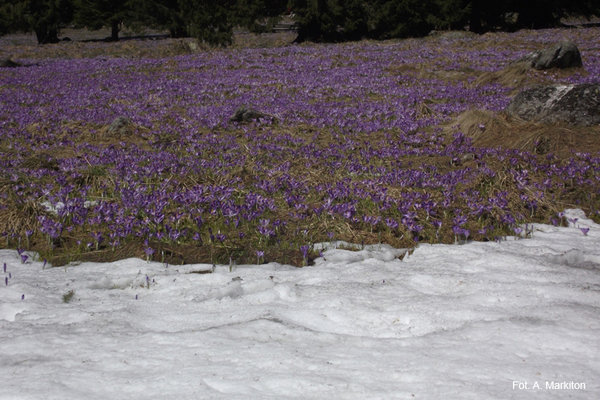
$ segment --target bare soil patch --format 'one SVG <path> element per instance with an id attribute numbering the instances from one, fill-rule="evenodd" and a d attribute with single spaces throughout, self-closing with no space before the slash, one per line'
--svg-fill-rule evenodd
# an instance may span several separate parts
<path id="1" fill-rule="evenodd" d="M 169 38 L 167 32 L 150 30 L 132 31 L 127 29 L 121 33 L 119 42 L 108 42 L 103 39 L 110 37 L 110 31 L 106 29 L 92 31 L 85 29 L 66 29 L 61 32 L 60 38 L 70 38 L 55 44 L 38 45 L 35 36 L 31 34 L 13 34 L 0 37 L 0 59 L 11 60 L 60 58 L 64 59 L 106 57 L 135 58 L 162 58 L 211 51 L 211 47 L 193 38 Z M 233 40 L 232 48 L 245 48 L 278 47 L 288 45 L 296 38 L 297 34 L 292 31 L 285 31 L 273 33 L 254 34 L 244 31 L 235 31 Z"/>

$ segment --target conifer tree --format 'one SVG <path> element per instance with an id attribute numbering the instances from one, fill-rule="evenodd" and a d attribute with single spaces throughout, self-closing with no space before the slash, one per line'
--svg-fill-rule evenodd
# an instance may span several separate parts
<path id="1" fill-rule="evenodd" d="M 39 44 L 52 43 L 58 42 L 58 36 L 60 29 L 70 22 L 73 16 L 73 6 L 71 0 L 9 0 L 4 2 L 0 7 L 0 33 L 5 34 L 11 32 L 24 31 L 35 32 L 37 40 Z"/>
<path id="2" fill-rule="evenodd" d="M 234 8 L 231 14 L 235 24 L 248 28 L 252 32 L 259 33 L 268 31 L 273 28 L 275 24 L 279 21 L 280 17 L 288 11 L 288 0 L 236 0 Z"/>
<path id="3" fill-rule="evenodd" d="M 183 16 L 190 35 L 212 45 L 224 46 L 232 43 L 233 25 L 233 13 L 235 0 L 180 0 L 178 4 Z"/>
<path id="4" fill-rule="evenodd" d="M 7 0 L 2 4 L 0 4 L 0 36 L 11 32 L 22 31 L 26 31 L 28 27 L 24 17 L 25 13 L 24 12 L 25 3 L 23 1 Z"/>
<path id="5" fill-rule="evenodd" d="M 75 21 L 77 25 L 86 27 L 93 30 L 97 30 L 107 25 L 111 30 L 110 40 L 115 41 L 119 40 L 119 33 L 123 23 L 135 23 L 134 13 L 130 1 L 116 0 L 75 0 L 76 9 L 75 14 Z"/>
<path id="6" fill-rule="evenodd" d="M 150 28 L 163 29 L 168 30 L 171 37 L 184 37 L 189 35 L 186 25 L 185 18 L 179 4 L 179 0 L 129 0 L 135 20 L 140 24 Z"/>

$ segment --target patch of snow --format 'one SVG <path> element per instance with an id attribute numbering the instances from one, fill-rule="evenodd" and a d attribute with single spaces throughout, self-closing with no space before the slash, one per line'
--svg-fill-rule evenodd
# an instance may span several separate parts
<path id="1" fill-rule="evenodd" d="M 44 201 L 40 203 L 46 210 L 48 212 L 55 215 L 58 215 L 59 211 L 63 209 L 66 205 L 62 202 L 58 202 L 54 204 L 48 201 Z M 94 200 L 84 201 L 84 206 L 85 208 L 89 208 L 94 206 L 99 203 L 98 202 Z"/>
<path id="2" fill-rule="evenodd" d="M 0 288 L 0 375 L 4 377 L 0 399 L 61 399 L 66 398 L 113 399 L 283 399 L 290 398 L 395 399 L 413 398 L 438 399 L 527 399 L 600 398 L 600 227 L 578 210 L 567 210 L 569 228 L 534 224 L 532 239 L 515 238 L 497 243 L 472 242 L 462 245 L 420 245 L 411 253 L 384 245 L 362 248 L 355 252 L 338 248 L 341 244 L 321 244 L 322 255 L 312 267 L 299 268 L 273 263 L 260 265 L 216 266 L 205 264 L 178 266 L 127 259 L 112 263 L 82 263 L 75 267 L 42 269 L 41 261 L 23 263 L 15 250 L 0 250 L 0 263 L 7 263 L 8 284 Z M 63 296 L 72 290 L 74 296 L 66 303 Z"/>

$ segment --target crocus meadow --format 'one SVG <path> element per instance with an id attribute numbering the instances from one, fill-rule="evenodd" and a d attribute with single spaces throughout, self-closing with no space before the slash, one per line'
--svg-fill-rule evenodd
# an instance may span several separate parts
<path id="1" fill-rule="evenodd" d="M 558 212 L 572 204 L 599 220 L 600 155 L 575 151 L 567 158 L 502 147 L 476 148 L 469 137 L 457 130 L 449 134 L 440 127 L 465 110 L 480 109 L 500 112 L 509 103 L 514 88 L 493 84 L 473 84 L 478 73 L 499 70 L 526 53 L 568 35 L 581 49 L 586 73 L 576 72 L 560 78 L 571 83 L 592 82 L 600 75 L 600 55 L 596 47 L 598 28 L 571 31 L 551 30 L 477 36 L 447 36 L 399 41 L 216 50 L 163 58 L 114 58 L 110 57 L 24 60 L 27 66 L 0 70 L 0 230 L 5 246 L 37 251 L 56 265 L 79 259 L 110 260 L 128 255 L 173 262 L 217 262 L 222 263 L 279 261 L 303 265 L 317 256 L 311 244 L 335 239 L 362 244 L 383 242 L 404 247 L 423 242 L 459 242 L 467 240 L 499 240 L 507 234 L 527 235 L 520 225 L 535 221 L 564 223 Z M 269 116 L 249 123 L 231 122 L 232 115 L 244 105 Z M 130 122 L 125 131 L 116 134 L 108 128 L 117 117 Z"/>

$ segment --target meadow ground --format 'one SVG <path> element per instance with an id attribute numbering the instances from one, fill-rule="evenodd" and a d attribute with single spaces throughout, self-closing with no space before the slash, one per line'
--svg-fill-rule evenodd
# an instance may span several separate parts
<path id="1" fill-rule="evenodd" d="M 600 52 L 597 46 L 598 28 L 472 35 L 461 32 L 447 32 L 420 39 L 339 44 L 279 45 L 292 38 L 240 36 L 230 49 L 207 49 L 188 39 L 126 40 L 117 43 L 72 41 L 37 47 L 27 35 L 0 38 L 2 55 L 21 63 L 22 67 L 0 69 L 0 164 L 0 231 L 5 247 L 37 252 L 54 266 L 77 260 L 110 261 L 132 256 L 174 263 L 209 262 L 219 263 L 280 262 L 306 266 L 318 255 L 314 243 L 337 240 L 361 244 L 386 243 L 396 247 L 413 247 L 420 243 L 452 243 L 470 240 L 493 241 L 522 231 L 524 222 L 565 223 L 558 213 L 571 206 L 583 209 L 592 219 L 599 221 L 599 128 L 538 124 L 513 119 L 501 112 L 518 90 L 537 84 L 594 82 L 600 74 Z M 535 71 L 511 63 L 520 56 L 565 38 L 575 41 L 582 52 L 584 67 L 563 71 Z M 248 123 L 232 122 L 231 118 L 242 105 L 263 112 L 264 118 Z"/>

